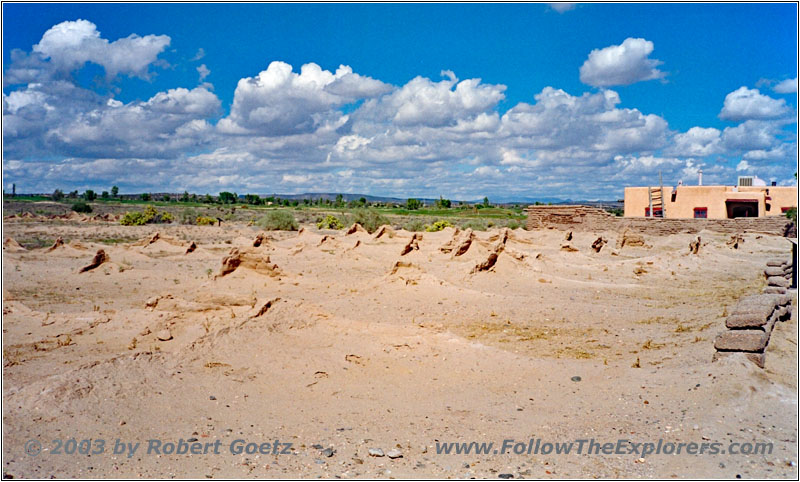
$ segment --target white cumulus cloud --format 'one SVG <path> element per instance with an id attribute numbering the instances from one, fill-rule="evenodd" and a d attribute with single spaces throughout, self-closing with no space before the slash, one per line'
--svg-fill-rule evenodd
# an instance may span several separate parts
<path id="1" fill-rule="evenodd" d="M 666 74 L 656 68 L 663 62 L 648 57 L 654 49 L 653 42 L 640 38 L 627 38 L 622 44 L 594 50 L 589 54 L 588 58 L 580 68 L 580 80 L 585 84 L 597 87 L 605 87 L 617 85 L 627 85 L 641 81 L 663 78 Z"/>
<path id="2" fill-rule="evenodd" d="M 388 85 L 374 79 L 356 74 L 348 66 L 340 66 L 334 74 L 313 63 L 303 65 L 299 73 L 293 72 L 292 66 L 283 62 L 275 61 L 255 77 L 241 79 L 236 88 L 230 115 L 219 124 L 223 132 L 256 134 L 268 136 L 278 136 L 309 133 L 328 125 L 335 125 L 346 120 L 337 108 L 364 98 L 376 96 L 391 89 Z"/>
<path id="3" fill-rule="evenodd" d="M 673 141 L 673 145 L 670 150 L 673 154 L 681 156 L 698 157 L 703 157 L 712 155 L 721 152 L 721 132 L 717 129 L 713 128 L 693 127 L 686 132 L 675 135 Z"/>
<path id="4" fill-rule="evenodd" d="M 797 93 L 798 87 L 798 79 L 796 78 L 783 80 L 773 87 L 773 91 L 777 93 L 784 94 Z"/>
<path id="5" fill-rule="evenodd" d="M 57 69 L 69 71 L 77 69 L 89 61 L 103 66 L 108 76 L 113 77 L 120 73 L 134 76 L 146 77 L 148 68 L 162 51 L 170 44 L 170 37 L 163 35 L 147 35 L 143 37 L 133 34 L 127 37 L 111 42 L 101 37 L 96 25 L 86 20 L 67 21 L 57 24 L 46 31 L 39 42 L 33 46 L 33 51 L 50 60 Z"/>
<path id="6" fill-rule="evenodd" d="M 773 119 L 781 117 L 788 114 L 790 110 L 784 99 L 775 99 L 760 93 L 759 89 L 751 89 L 743 86 L 738 89 L 728 94 L 725 98 L 723 107 L 719 115 L 720 119 L 735 121 L 739 121 L 751 119 Z"/>

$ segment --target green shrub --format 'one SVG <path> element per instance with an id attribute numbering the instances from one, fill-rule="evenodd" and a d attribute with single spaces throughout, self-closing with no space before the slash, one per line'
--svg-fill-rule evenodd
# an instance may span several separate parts
<path id="1" fill-rule="evenodd" d="M 483 219 L 471 219 L 460 224 L 462 229 L 471 229 L 474 231 L 484 231 L 488 229 L 488 223 Z"/>
<path id="2" fill-rule="evenodd" d="M 510 229 L 513 230 L 518 229 L 521 225 L 519 222 L 515 221 L 509 221 L 506 226 Z"/>
<path id="3" fill-rule="evenodd" d="M 291 212 L 284 210 L 274 210 L 257 220 L 255 224 L 265 230 L 277 230 L 294 231 L 298 230 L 299 225 Z"/>
<path id="4" fill-rule="evenodd" d="M 202 226 L 213 225 L 216 223 L 216 219 L 211 217 L 198 216 L 195 221 L 196 224 Z"/>
<path id="5" fill-rule="evenodd" d="M 449 221 L 443 220 L 439 220 L 430 225 L 425 225 L 425 230 L 428 232 L 437 232 L 442 230 L 447 227 L 454 227 Z"/>
<path id="6" fill-rule="evenodd" d="M 171 223 L 174 219 L 172 215 L 166 211 L 162 212 L 158 212 L 156 208 L 152 206 L 147 206 L 143 212 L 127 212 L 119 223 L 126 226 L 141 225 L 152 223 Z"/>
<path id="7" fill-rule="evenodd" d="M 325 218 L 317 223 L 317 229 L 332 229 L 339 230 L 345 227 L 343 223 L 342 223 L 340 219 L 332 215 L 328 214 Z"/>
<path id="8" fill-rule="evenodd" d="M 380 226 L 385 224 L 389 224 L 389 219 L 374 209 L 356 209 L 351 217 L 349 224 L 358 223 L 370 233 L 377 231 Z"/>
<path id="9" fill-rule="evenodd" d="M 84 202 L 77 202 L 72 205 L 72 210 L 79 213 L 91 213 L 92 211 L 92 207 L 88 204 Z"/>
<path id="10" fill-rule="evenodd" d="M 140 212 L 126 212 L 119 224 L 126 226 L 133 226 L 142 225 L 146 224 L 144 213 Z"/>
<path id="11" fill-rule="evenodd" d="M 403 224 L 403 229 L 408 231 L 415 232 L 424 231 L 426 227 L 422 219 L 412 219 Z"/>
<path id="12" fill-rule="evenodd" d="M 798 208 L 794 207 L 786 211 L 786 217 L 790 220 L 796 224 L 797 222 L 797 209 Z"/>
<path id="13" fill-rule="evenodd" d="M 197 212 L 193 209 L 187 209 L 181 211 L 180 216 L 180 220 L 181 224 L 185 224 L 187 225 L 191 224 L 195 224 L 198 216 Z"/>

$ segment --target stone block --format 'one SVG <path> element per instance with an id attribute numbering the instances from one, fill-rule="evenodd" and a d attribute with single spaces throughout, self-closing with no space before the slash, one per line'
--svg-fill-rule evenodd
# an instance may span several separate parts
<path id="1" fill-rule="evenodd" d="M 769 340 L 770 333 L 759 330 L 727 330 L 718 334 L 714 343 L 715 348 L 720 351 L 763 352 Z"/>
<path id="2" fill-rule="evenodd" d="M 733 330 L 744 329 L 748 329 L 764 331 L 771 331 L 773 325 L 776 319 L 780 316 L 781 312 L 775 309 L 769 316 L 763 317 L 757 314 L 748 313 L 742 314 L 733 314 L 726 319 L 726 327 Z"/>
<path id="3" fill-rule="evenodd" d="M 791 287 L 791 280 L 781 276 L 772 276 L 767 278 L 768 285 L 773 286 L 777 286 L 787 288 Z"/>

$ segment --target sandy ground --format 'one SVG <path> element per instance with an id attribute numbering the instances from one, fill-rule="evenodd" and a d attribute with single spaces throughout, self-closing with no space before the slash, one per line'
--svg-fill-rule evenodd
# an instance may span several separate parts
<path id="1" fill-rule="evenodd" d="M 270 232 L 258 249 L 252 246 L 258 230 L 244 226 L 200 227 L 175 225 L 124 227 L 108 223 L 5 222 L 4 233 L 28 248 L 3 245 L 3 475 L 18 477 L 359 477 L 530 478 L 605 477 L 798 478 L 797 315 L 774 328 L 763 370 L 738 357 L 712 363 L 713 339 L 738 298 L 762 290 L 765 260 L 790 253 L 784 238 L 748 234 L 738 250 L 725 245 L 728 236 L 703 231 L 700 255 L 688 255 L 689 235 L 645 238 L 650 247 L 616 247 L 617 233 L 576 233 L 570 243 L 577 251 L 562 251 L 564 231 L 480 231 L 464 254 L 440 250 L 454 239 L 453 228 L 422 235 L 408 254 L 400 255 L 414 234 L 400 230 L 377 238 L 365 232 L 319 231 L 308 226 L 300 233 Z M 436 443 L 463 442 L 494 443 L 498 449 L 506 438 L 527 443 L 532 438 L 558 443 L 578 440 L 691 443 L 773 443 L 773 452 L 766 455 L 513 454 L 436 454 Z M 220 442 L 220 454 L 145 454 L 150 439 Z M 290 455 L 230 454 L 230 443 L 238 439 L 258 443 L 291 443 Z M 54 454 L 54 440 L 106 440 L 103 454 Z M 242 264 L 221 277 L 222 260 L 236 247 Z M 111 453 L 116 440 L 142 444 L 133 456 Z M 94 270 L 78 273 L 103 248 L 110 259 Z M 24 452 L 28 441 L 39 440 L 44 450 L 36 457 Z M 597 254 L 589 246 L 601 234 L 610 242 Z M 66 244 L 52 251 L 39 246 L 60 236 Z M 484 271 L 474 269 L 497 252 L 496 264 Z M 370 456 L 369 449 L 377 449 L 403 457 Z"/>

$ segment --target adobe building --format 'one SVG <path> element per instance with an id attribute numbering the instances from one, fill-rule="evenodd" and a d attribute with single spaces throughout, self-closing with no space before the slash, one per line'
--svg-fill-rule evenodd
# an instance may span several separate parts
<path id="1" fill-rule="evenodd" d="M 702 186 L 702 176 L 697 186 L 663 187 L 663 196 L 661 187 L 626 187 L 624 193 L 624 217 L 657 217 L 681 219 L 693 218 L 724 219 L 751 217 L 783 216 L 791 208 L 797 208 L 798 186 L 767 186 L 764 181 L 754 176 L 740 176 L 736 186 Z"/>

